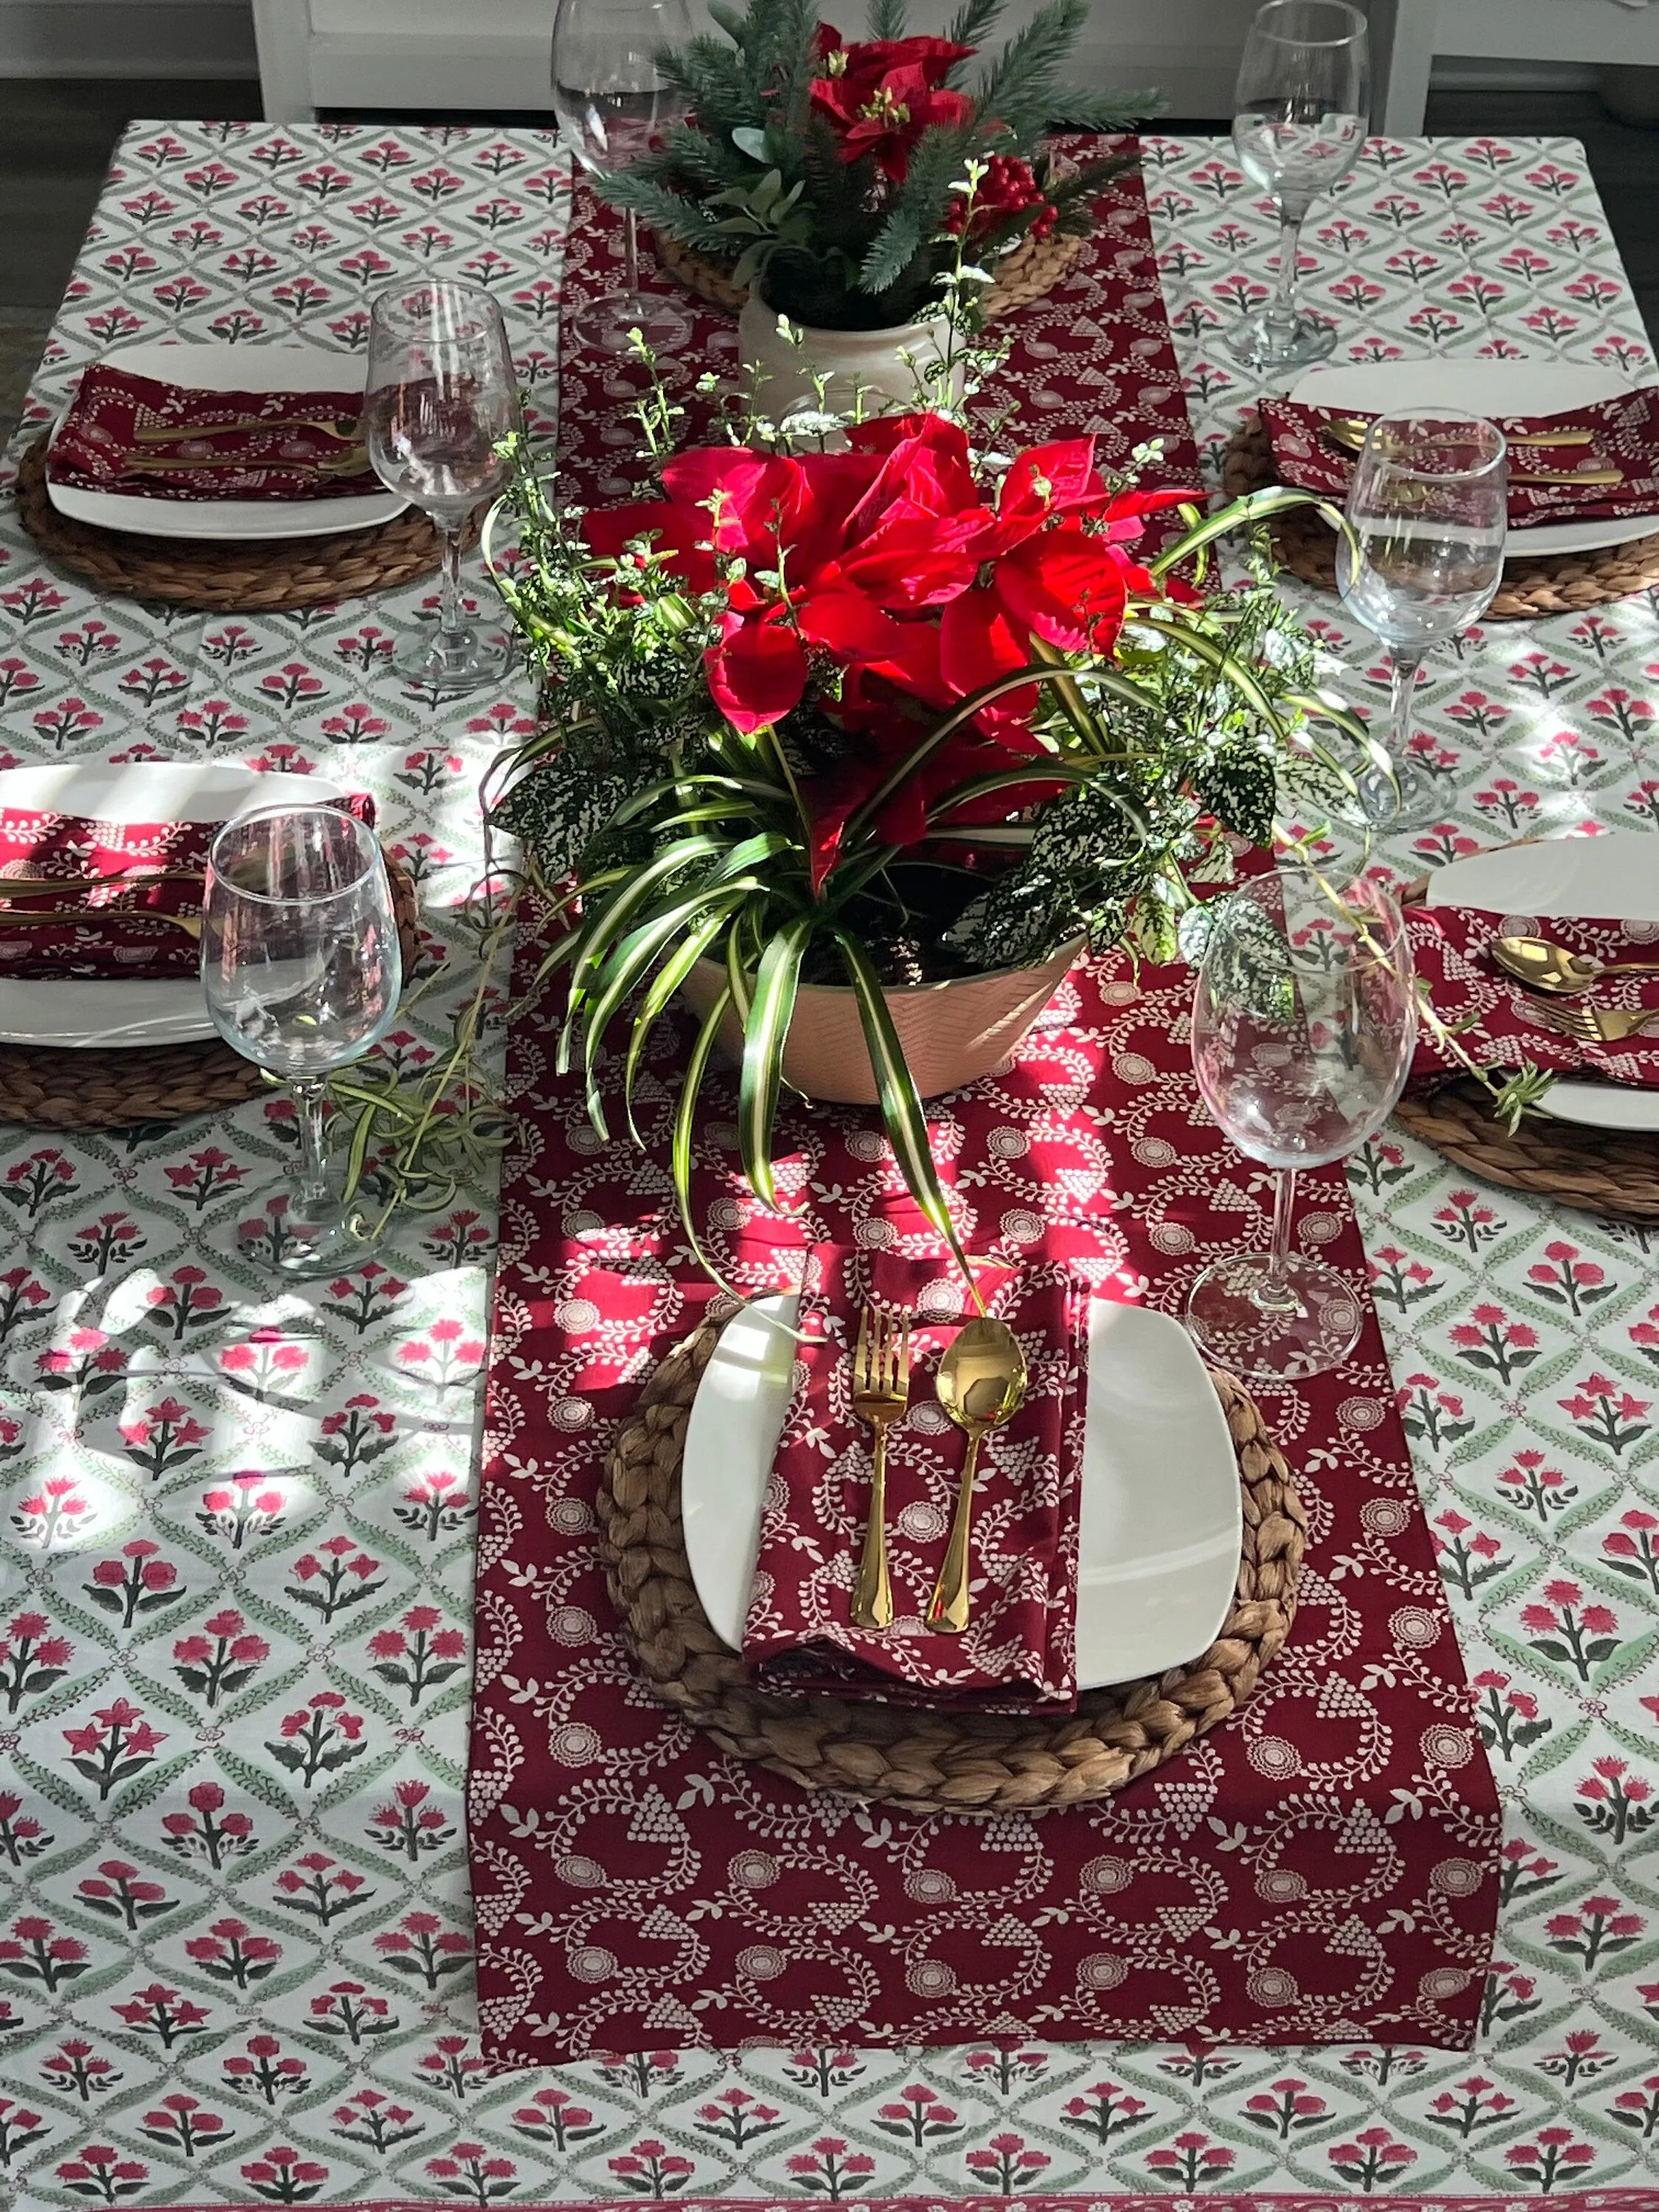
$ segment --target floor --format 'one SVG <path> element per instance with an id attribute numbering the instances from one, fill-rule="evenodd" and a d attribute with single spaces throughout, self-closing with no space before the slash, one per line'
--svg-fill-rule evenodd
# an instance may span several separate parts
<path id="1" fill-rule="evenodd" d="M 258 118 L 258 88 L 252 81 L 79 80 L 0 80 L 0 429 L 8 434 L 56 310 L 119 131 L 134 118 L 187 114 Z M 1430 104 L 1429 129 L 1439 134 L 1555 134 L 1582 138 L 1649 327 L 1659 342 L 1659 131 L 1630 128 L 1612 119 L 1591 94 L 1437 94 Z"/>

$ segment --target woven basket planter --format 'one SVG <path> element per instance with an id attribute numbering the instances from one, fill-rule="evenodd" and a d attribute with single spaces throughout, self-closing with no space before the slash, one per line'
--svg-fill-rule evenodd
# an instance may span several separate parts
<path id="1" fill-rule="evenodd" d="M 1029 239 L 1000 263 L 995 280 L 986 296 L 985 311 L 991 318 L 1006 314 L 1044 295 L 1073 264 L 1085 241 L 1079 236 L 1057 234 L 1042 242 Z M 748 299 L 748 288 L 734 285 L 726 271 L 680 242 L 653 234 L 652 245 L 663 268 L 707 304 L 736 314 Z"/>

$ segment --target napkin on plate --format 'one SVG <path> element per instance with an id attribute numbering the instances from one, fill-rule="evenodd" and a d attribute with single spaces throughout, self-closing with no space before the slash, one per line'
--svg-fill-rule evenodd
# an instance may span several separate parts
<path id="1" fill-rule="evenodd" d="M 923 1616 L 946 1546 L 967 1441 L 939 1407 L 932 1382 L 942 1352 L 973 1309 L 951 1264 L 819 1243 L 807 1255 L 793 1395 L 766 1497 L 743 1656 L 757 1686 L 784 1693 L 819 1693 L 957 1710 L 1069 1711 L 1076 1705 L 1075 1620 L 1089 1291 L 1060 1264 L 1037 1260 L 1018 1270 L 976 1261 L 975 1273 L 988 1310 L 1008 1322 L 1024 1349 L 1030 1381 L 1021 1410 L 983 1441 L 975 1487 L 970 1561 L 973 1613 L 960 1637 L 927 1631 Z M 851 1358 L 865 1297 L 914 1315 L 909 1413 L 888 1432 L 887 1536 L 896 1620 L 882 1633 L 854 1628 L 848 1613 L 863 1548 L 870 1498 L 872 1432 L 853 1414 Z"/>
<path id="2" fill-rule="evenodd" d="M 1659 1087 L 1659 1030 L 1617 1046 L 1582 1045 L 1540 1022 L 1537 1011 L 1547 1004 L 1659 1010 L 1659 976 L 1606 977 L 1582 998 L 1547 1001 L 1507 976 L 1491 959 L 1487 949 L 1494 938 L 1506 934 L 1541 936 L 1598 960 L 1659 961 L 1659 925 L 1598 920 L 1551 918 L 1413 903 L 1404 909 L 1418 976 L 1427 986 L 1435 1009 L 1455 1028 L 1473 1017 L 1474 1026 L 1460 1031 L 1460 1041 L 1477 1063 L 1514 1070 L 1524 1061 L 1556 1073 L 1587 1076 L 1624 1086 Z M 1441 1050 L 1426 1030 L 1421 1030 L 1408 1087 L 1424 1093 L 1462 1075 L 1462 1066 Z"/>
<path id="3" fill-rule="evenodd" d="M 0 979 L 185 978 L 200 973 L 198 940 L 160 916 L 201 914 L 206 860 L 221 822 L 116 822 L 0 804 Z M 361 793 L 335 801 L 371 827 L 375 817 L 373 799 Z M 88 910 L 71 921 L 52 916 L 48 910 L 73 904 Z M 22 889 L 23 878 L 52 878 L 46 892 Z M 84 889 L 90 878 L 119 877 L 120 881 Z"/>
<path id="4" fill-rule="evenodd" d="M 83 489 L 184 501 L 239 499 L 289 501 L 358 496 L 380 489 L 380 480 L 368 465 L 348 476 L 324 471 L 351 451 L 349 444 L 319 429 L 270 428 L 203 435 L 210 426 L 253 421 L 334 421 L 355 425 L 362 412 L 363 392 L 208 392 L 135 375 L 112 366 L 96 365 L 85 371 L 73 402 L 49 450 L 46 471 L 51 481 Z M 140 428 L 177 429 L 179 441 L 141 442 L 135 434 Z M 156 469 L 131 466 L 137 458 L 210 465 Z"/>
<path id="5" fill-rule="evenodd" d="M 1571 427 L 1589 428 L 1596 434 L 1590 446 L 1530 446 L 1511 451 L 1510 472 L 1534 469 L 1571 471 L 1613 466 L 1624 470 L 1624 483 L 1615 487 L 1509 483 L 1509 522 L 1512 530 L 1549 522 L 1606 520 L 1653 515 L 1659 529 L 1659 386 L 1543 416 L 1494 418 L 1505 434 L 1540 432 Z M 1314 407 L 1285 399 L 1265 398 L 1261 404 L 1279 481 L 1344 501 L 1358 455 L 1328 441 L 1321 426 L 1346 414 L 1360 421 L 1371 419 L 1364 410 Z"/>

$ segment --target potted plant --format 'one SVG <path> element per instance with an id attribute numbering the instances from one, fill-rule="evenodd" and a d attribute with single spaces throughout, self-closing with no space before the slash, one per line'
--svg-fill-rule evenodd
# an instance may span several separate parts
<path id="1" fill-rule="evenodd" d="M 1201 520 L 1195 495 L 1103 476 L 1089 437 L 1036 447 L 999 465 L 939 411 L 852 423 L 845 451 L 793 451 L 752 416 L 727 442 L 658 457 L 659 497 L 583 514 L 553 507 L 521 444 L 508 506 L 520 536 L 513 560 L 491 559 L 510 613 L 543 679 L 543 727 L 515 753 L 495 818 L 520 838 L 564 927 L 543 965 L 565 973 L 560 1065 L 582 1068 L 593 1126 L 608 1137 L 616 1105 L 632 1127 L 634 1085 L 652 1030 L 678 993 L 699 1016 L 676 1112 L 672 1173 L 689 1210 L 692 1127 L 705 1074 L 721 1041 L 738 1061 L 742 1161 L 757 1195 L 772 1200 L 772 1124 L 784 1084 L 824 1096 L 874 1097 L 908 1186 L 942 1235 L 952 1231 L 930 1150 L 921 1095 L 981 1076 L 1012 1048 L 1080 948 L 1123 945 L 1167 959 L 1200 884 L 1228 878 L 1240 842 L 1268 840 L 1277 793 L 1324 809 L 1353 787 L 1309 727 L 1331 722 L 1367 757 L 1364 726 L 1312 690 L 1310 644 L 1265 579 L 1212 589 L 1206 565 L 1212 542 L 1308 495 L 1273 489 Z M 641 410 L 654 447 L 670 416 L 661 392 Z M 1145 534 L 1176 524 L 1179 533 L 1154 552 Z"/>
<path id="2" fill-rule="evenodd" d="M 1091 228 L 1094 198 L 1123 158 L 1090 161 L 1070 169 L 1042 149 L 1042 135 L 1060 120 L 1091 131 L 1123 130 L 1158 108 L 1157 94 L 1093 93 L 1066 83 L 1066 59 L 1088 14 L 1088 0 L 1052 0 L 994 57 L 974 65 L 1002 15 L 1003 0 L 965 0 L 943 38 L 905 36 L 905 0 L 872 0 L 869 40 L 848 41 L 805 0 L 750 0 L 746 9 L 713 9 L 721 28 L 661 58 L 691 112 L 653 150 L 598 185 L 602 197 L 651 225 L 664 260 L 709 296 L 741 307 L 741 355 L 767 368 L 778 413 L 825 390 L 830 406 L 849 407 L 856 387 L 904 405 L 915 404 L 914 362 L 927 369 L 945 346 L 939 288 L 964 231 L 996 305 L 996 275 L 1020 271 L 1019 297 L 1043 289 Z M 960 187 L 970 161 L 984 170 L 971 211 Z"/>

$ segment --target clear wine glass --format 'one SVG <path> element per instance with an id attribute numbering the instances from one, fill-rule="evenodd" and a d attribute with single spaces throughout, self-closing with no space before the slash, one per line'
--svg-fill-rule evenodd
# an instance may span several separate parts
<path id="1" fill-rule="evenodd" d="M 332 1273 L 356 1255 L 359 1241 L 330 1185 L 325 1163 L 323 1103 L 326 1076 L 362 1055 L 389 1029 L 397 1012 L 402 978 L 399 943 L 386 865 L 374 832 L 341 807 L 322 805 L 260 809 L 228 822 L 214 840 L 208 863 L 203 909 L 202 974 L 210 1014 L 222 1036 L 241 1054 L 289 1081 L 297 1111 L 301 1156 L 276 1265 L 285 1274 L 301 1279 Z"/>
<path id="2" fill-rule="evenodd" d="M 1338 545 L 1338 583 L 1345 608 L 1389 647 L 1392 659 L 1391 774 L 1375 767 L 1361 779 L 1361 800 L 1372 827 L 1392 831 L 1420 827 L 1434 817 L 1437 803 L 1431 784 L 1410 759 L 1410 736 L 1417 676 L 1430 649 L 1455 637 L 1485 612 L 1502 580 L 1507 520 L 1506 441 L 1494 423 L 1453 410 L 1380 416 L 1370 423 L 1351 483 L 1346 509 L 1353 536 Z"/>
<path id="3" fill-rule="evenodd" d="M 503 663 L 500 649 L 485 644 L 465 611 L 459 574 L 461 534 L 472 511 L 504 489 L 510 465 L 496 448 L 520 424 L 516 379 L 501 310 L 495 300 L 479 288 L 435 279 L 393 289 L 377 298 L 372 307 L 363 424 L 372 465 L 384 484 L 428 514 L 443 539 L 443 586 L 436 635 L 413 634 L 394 656 L 393 665 L 404 678 L 443 696 L 458 695 L 500 678 Z"/>
<path id="4" fill-rule="evenodd" d="M 657 63 L 661 52 L 689 41 L 693 30 L 685 0 L 558 0 L 552 41 L 552 93 L 560 131 L 581 167 L 597 175 L 626 167 L 687 112 L 685 95 L 665 80 Z M 692 334 L 690 322 L 672 301 L 639 288 L 637 220 L 632 210 L 624 212 L 624 289 L 594 300 L 574 316 L 570 325 L 579 343 L 588 351 L 626 356 L 635 329 L 658 352 L 685 343 Z"/>
<path id="5" fill-rule="evenodd" d="M 1401 1095 L 1418 1029 L 1413 965 L 1401 911 L 1385 886 L 1368 878 L 1339 884 L 1319 872 L 1289 866 L 1252 880 L 1218 904 L 1200 964 L 1194 992 L 1191 1046 L 1198 1088 L 1214 1120 L 1240 1150 L 1277 1172 L 1271 1249 L 1222 1257 L 1200 1274 L 1188 1298 L 1188 1329 L 1212 1361 L 1247 1379 L 1289 1381 L 1325 1371 L 1342 1362 L 1358 1336 L 1363 1312 L 1355 1286 L 1326 1262 L 1291 1249 L 1297 1171 L 1339 1160 L 1378 1130 Z"/>
<path id="6" fill-rule="evenodd" d="M 1370 121 L 1367 19 L 1349 0 L 1269 0 L 1258 9 L 1246 39 L 1236 88 L 1233 139 L 1237 158 L 1249 176 L 1271 194 L 1280 223 L 1279 271 L 1274 295 L 1266 306 L 1243 319 L 1227 336 L 1228 348 L 1241 362 L 1266 376 L 1277 376 L 1323 359 L 1335 347 L 1334 326 L 1298 309 L 1297 301 L 1300 232 L 1314 198 L 1334 187 L 1355 166 Z"/>

